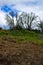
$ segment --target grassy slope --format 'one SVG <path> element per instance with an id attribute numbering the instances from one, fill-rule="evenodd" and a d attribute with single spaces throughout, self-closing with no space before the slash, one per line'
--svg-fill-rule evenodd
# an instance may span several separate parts
<path id="1" fill-rule="evenodd" d="M 43 34 L 36 33 L 32 31 L 28 31 L 28 30 L 12 30 L 12 31 L 0 30 L 0 65 L 43 65 L 43 46 L 42 45 L 39 45 L 39 44 L 43 44 Z M 36 42 L 37 44 L 33 43 Z M 40 43 L 38 44 L 38 43 Z"/>
<path id="2" fill-rule="evenodd" d="M 27 41 L 31 41 L 36 43 L 43 44 L 43 34 L 37 33 L 32 31 L 26 30 L 10 30 L 12 31 L 6 30 L 0 30 L 0 37 L 9 36 L 11 36 L 15 38 L 16 40 L 16 42 Z"/>

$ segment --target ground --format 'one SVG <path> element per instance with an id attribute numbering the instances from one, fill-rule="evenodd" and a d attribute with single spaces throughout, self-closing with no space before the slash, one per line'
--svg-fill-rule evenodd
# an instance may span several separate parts
<path id="1" fill-rule="evenodd" d="M 9 34 L 7 31 L 5 35 L 5 31 L 3 32 L 4 34 L 2 34 L 2 31 L 0 32 L 0 65 L 43 65 L 43 44 L 42 43 L 43 43 L 43 41 L 42 40 L 43 38 L 41 36 L 43 36 L 40 34 L 40 36 L 37 36 L 38 34 L 37 35 L 35 33 L 34 36 L 33 35 L 31 36 L 31 34 L 30 35 L 31 37 L 29 37 L 29 34 L 25 36 L 25 35 L 19 35 L 17 36 L 17 35 L 13 35 L 11 33 Z M 36 35 L 39 39 L 37 40 L 38 41 L 38 43 L 35 41 L 37 39 L 34 37 Z M 42 41 L 40 44 L 38 40 Z M 31 37 L 33 36 L 33 39 Z M 10 32 L 12 32 L 11 30 Z M 41 37 L 40 39 L 39 37 Z M 34 41 L 32 41 L 34 39 Z M 13 32 L 14 33 L 14 32 Z M 18 33 L 17 33 L 18 34 Z M 31 39 L 30 38 L 31 38 Z M 35 39 L 34 38 L 35 38 Z"/>

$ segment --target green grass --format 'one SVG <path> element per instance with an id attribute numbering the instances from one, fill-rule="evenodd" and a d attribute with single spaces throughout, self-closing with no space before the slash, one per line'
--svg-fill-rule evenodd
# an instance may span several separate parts
<path id="1" fill-rule="evenodd" d="M 3 37 L 9 35 L 15 38 L 16 40 L 16 42 L 19 42 L 22 41 L 20 42 L 25 41 L 31 41 L 36 43 L 41 44 L 43 45 L 43 34 L 37 33 L 33 31 L 25 30 L 1 30 L 0 33 L 0 38 L 2 36 Z"/>

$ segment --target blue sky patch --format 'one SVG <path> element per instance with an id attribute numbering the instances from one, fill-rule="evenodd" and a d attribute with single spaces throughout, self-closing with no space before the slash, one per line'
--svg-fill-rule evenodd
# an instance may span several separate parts
<path id="1" fill-rule="evenodd" d="M 16 18 L 16 12 L 19 12 L 19 10 L 15 9 L 13 9 L 10 7 L 6 5 L 5 5 L 1 7 L 1 10 L 7 13 L 12 12 L 14 12 L 13 15 L 11 14 L 14 18 L 15 15 Z M 10 5 L 13 6 L 15 5 Z"/>
<path id="2" fill-rule="evenodd" d="M 4 6 L 2 6 L 1 10 L 5 12 L 10 12 L 11 10 L 11 8 L 6 5 Z"/>

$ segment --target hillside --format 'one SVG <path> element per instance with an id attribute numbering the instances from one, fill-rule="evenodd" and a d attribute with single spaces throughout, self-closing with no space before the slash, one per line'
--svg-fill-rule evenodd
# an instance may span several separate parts
<path id="1" fill-rule="evenodd" d="M 43 65 L 43 34 L 37 32 L 25 30 L 0 30 L 0 65 Z"/>

